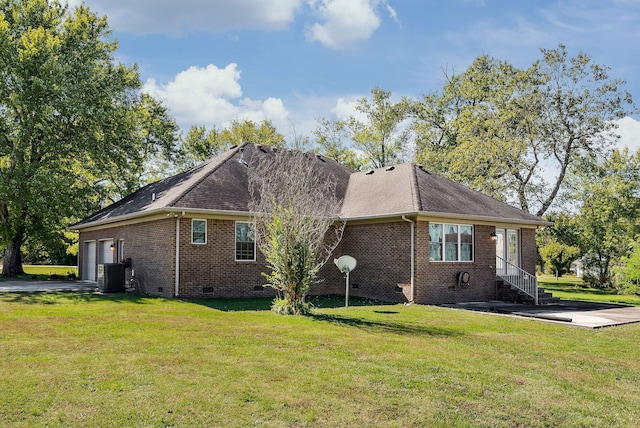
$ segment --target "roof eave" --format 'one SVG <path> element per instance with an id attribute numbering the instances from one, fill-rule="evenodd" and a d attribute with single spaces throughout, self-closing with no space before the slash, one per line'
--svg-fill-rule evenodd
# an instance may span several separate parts
<path id="1" fill-rule="evenodd" d="M 345 221 L 362 221 L 371 220 L 421 216 L 496 223 L 502 223 L 519 224 L 537 226 L 549 226 L 553 223 L 540 219 L 527 219 L 507 218 L 491 216 L 483 216 L 454 213 L 448 213 L 428 211 L 408 211 L 394 213 L 353 216 L 341 215 L 338 218 Z M 155 216 L 159 214 L 176 215 L 184 215 L 189 214 L 193 215 L 239 217 L 249 217 L 252 215 L 247 211 L 215 210 L 206 209 L 171 207 L 165 207 L 156 209 L 113 217 L 80 224 L 76 224 L 68 227 L 68 230 L 74 231 L 103 226 L 136 219 Z"/>
<path id="2" fill-rule="evenodd" d="M 86 229 L 109 225 L 137 219 L 142 219 L 146 217 L 153 217 L 163 213 L 169 216 L 180 216 L 188 214 L 192 214 L 207 216 L 224 216 L 249 217 L 250 213 L 246 211 L 214 210 L 187 208 L 174 207 L 165 207 L 161 208 L 122 215 L 110 218 L 93 221 L 85 223 L 71 225 L 67 229 L 71 231 L 79 231 Z"/>
<path id="3" fill-rule="evenodd" d="M 455 219 L 493 223 L 517 224 L 537 226 L 547 226 L 553 224 L 544 220 L 530 219 L 504 218 L 503 217 L 471 215 L 454 213 L 450 213 L 427 211 L 414 211 L 412 212 L 404 212 L 390 213 L 382 215 L 369 215 L 355 216 L 341 215 L 341 218 L 346 221 L 357 221 L 394 218 L 423 216 L 428 217 Z"/>
<path id="4" fill-rule="evenodd" d="M 529 225 L 544 226 L 553 225 L 549 222 L 541 219 L 523 219 L 504 217 L 473 215 L 454 213 L 449 213 L 426 211 L 422 211 L 417 214 L 425 216 L 444 218 L 460 219 L 485 222 L 506 223 Z"/>

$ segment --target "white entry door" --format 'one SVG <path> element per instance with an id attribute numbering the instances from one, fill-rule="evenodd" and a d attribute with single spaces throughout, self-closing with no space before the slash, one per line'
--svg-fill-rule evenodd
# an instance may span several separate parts
<path id="1" fill-rule="evenodd" d="M 505 235 L 505 229 L 496 229 L 496 271 L 497 275 L 506 275 L 506 264 L 504 260 L 506 260 Z"/>
<path id="2" fill-rule="evenodd" d="M 84 242 L 83 255 L 83 271 L 82 280 L 97 281 L 96 272 L 96 254 L 97 246 L 95 241 Z"/>
<path id="3" fill-rule="evenodd" d="M 518 270 L 514 267 L 520 268 L 519 239 L 519 231 L 515 229 L 496 229 L 496 266 L 497 274 L 502 275 L 516 274 Z M 503 262 L 505 259 L 507 263 Z"/>

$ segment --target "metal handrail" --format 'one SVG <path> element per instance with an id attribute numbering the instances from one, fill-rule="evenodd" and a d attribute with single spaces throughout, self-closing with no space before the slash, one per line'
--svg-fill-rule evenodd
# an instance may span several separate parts
<path id="1" fill-rule="evenodd" d="M 496 272 L 497 276 L 528 295 L 534 298 L 535 305 L 538 305 L 538 288 L 537 277 L 511 263 L 499 256 L 496 256 L 496 260 L 500 261 L 504 264 L 505 270 L 504 268 L 505 273 Z"/>

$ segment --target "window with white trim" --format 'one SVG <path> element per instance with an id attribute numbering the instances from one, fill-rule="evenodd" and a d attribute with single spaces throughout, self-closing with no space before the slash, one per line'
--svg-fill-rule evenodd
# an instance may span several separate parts
<path id="1" fill-rule="evenodd" d="M 441 261 L 450 262 L 459 261 L 466 262 L 473 261 L 473 225 L 440 223 L 429 223 L 429 230 L 430 237 L 429 250 L 429 261 Z"/>
<path id="2" fill-rule="evenodd" d="M 192 237 L 192 244 L 207 244 L 207 220 L 197 219 L 192 219 L 191 231 Z"/>
<path id="3" fill-rule="evenodd" d="M 237 221 L 235 224 L 235 257 L 236 261 L 255 261 L 256 257 L 255 234 L 254 229 L 255 225 L 251 222 L 243 222 Z"/>

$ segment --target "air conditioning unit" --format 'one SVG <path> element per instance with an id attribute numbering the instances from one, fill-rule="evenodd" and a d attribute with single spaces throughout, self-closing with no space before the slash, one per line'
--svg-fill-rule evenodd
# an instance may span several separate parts
<path id="1" fill-rule="evenodd" d="M 98 275 L 97 281 L 99 290 L 104 293 L 119 292 L 125 292 L 125 265 L 120 263 L 106 263 L 98 265 Z"/>

